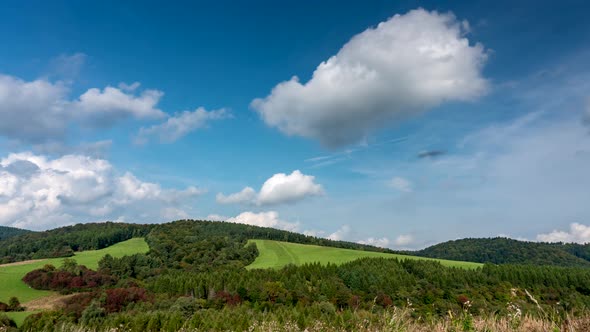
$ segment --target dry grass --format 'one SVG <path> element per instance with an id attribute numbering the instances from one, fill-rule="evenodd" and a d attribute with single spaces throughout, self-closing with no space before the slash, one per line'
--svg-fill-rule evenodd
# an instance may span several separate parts
<path id="1" fill-rule="evenodd" d="M 65 303 L 64 301 L 76 295 L 76 293 L 73 294 L 63 295 L 56 294 L 33 300 L 22 304 L 28 311 L 54 310 L 59 309 L 64 307 Z"/>
<path id="2" fill-rule="evenodd" d="M 317 321 L 303 330 L 295 322 L 289 321 L 284 322 L 270 321 L 255 322 L 246 331 L 251 332 L 295 332 L 299 331 L 310 332 L 342 332 L 347 331 L 370 332 L 457 332 L 461 331 L 480 332 L 571 332 L 590 331 L 590 316 L 575 318 L 570 318 L 559 324 L 536 317 L 528 316 L 521 317 L 517 321 L 509 317 L 472 317 L 467 320 L 463 317 L 455 319 L 449 317 L 440 319 L 432 323 L 419 322 L 410 318 L 410 312 L 406 309 L 399 309 L 383 315 L 382 319 L 375 321 L 366 320 L 347 328 L 339 328 L 331 326 L 322 321 Z M 87 329 L 77 325 L 64 324 L 58 328 L 59 331 L 70 332 L 118 332 L 129 331 L 124 328 Z M 183 328 L 180 332 L 192 332 L 200 330 Z M 0 328 L 0 332 L 6 331 Z"/>

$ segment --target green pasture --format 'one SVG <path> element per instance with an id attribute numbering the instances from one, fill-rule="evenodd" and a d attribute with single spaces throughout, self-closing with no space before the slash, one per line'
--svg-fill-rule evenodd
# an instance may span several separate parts
<path id="1" fill-rule="evenodd" d="M 472 269 L 483 266 L 483 264 L 470 262 L 456 261 L 436 259 L 414 256 L 374 252 L 339 248 L 283 242 L 270 240 L 249 240 L 249 243 L 255 243 L 259 251 L 259 255 L 254 262 L 247 267 L 248 269 L 267 268 L 280 268 L 289 264 L 301 265 L 301 264 L 318 262 L 322 264 L 332 263 L 335 264 L 341 264 L 365 257 L 376 257 L 404 259 L 408 259 L 431 260 L 440 262 L 444 266 Z"/>
<path id="2" fill-rule="evenodd" d="M 16 322 L 17 326 L 21 326 L 27 316 L 40 312 L 38 311 L 24 311 L 20 312 L 5 312 L 1 314 L 4 314 Z"/>
<path id="3" fill-rule="evenodd" d="M 63 258 L 52 258 L 20 265 L 4 266 L 0 266 L 0 301 L 7 303 L 10 297 L 16 296 L 22 304 L 54 293 L 52 292 L 32 289 L 21 280 L 25 274 L 31 271 L 42 267 L 47 264 L 51 264 L 57 267 L 62 264 Z M 117 257 L 139 253 L 144 253 L 148 251 L 149 247 L 143 238 L 134 238 L 100 250 L 95 250 L 79 252 L 70 258 L 75 259 L 79 265 L 84 265 L 91 269 L 96 269 L 101 258 L 107 254 Z"/>

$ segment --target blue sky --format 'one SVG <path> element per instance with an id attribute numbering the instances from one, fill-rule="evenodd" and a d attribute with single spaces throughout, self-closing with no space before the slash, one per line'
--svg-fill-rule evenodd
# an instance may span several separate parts
<path id="1" fill-rule="evenodd" d="M 503 2 L 339 1 L 275 3 L 271 1 L 198 3 L 116 2 L 8 2 L 1 4 L 0 15 L 0 225 L 45 229 L 79 222 L 100 221 L 159 222 L 182 218 L 205 218 L 270 226 L 322 236 L 397 248 L 417 248 L 454 238 L 501 236 L 547 241 L 590 242 L 589 170 L 590 162 L 590 24 L 584 15 L 589 8 L 582 1 L 548 2 Z"/>

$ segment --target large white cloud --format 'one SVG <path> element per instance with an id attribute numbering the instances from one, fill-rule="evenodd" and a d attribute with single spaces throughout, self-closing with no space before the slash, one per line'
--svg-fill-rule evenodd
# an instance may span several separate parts
<path id="1" fill-rule="evenodd" d="M 297 231 L 299 224 L 297 223 L 293 223 L 282 220 L 279 218 L 279 214 L 275 211 L 262 212 L 258 213 L 247 211 L 249 212 L 244 212 L 235 217 L 229 218 L 225 222 L 238 223 L 257 226 L 264 227 L 268 227 L 291 231 Z"/>
<path id="2" fill-rule="evenodd" d="M 68 86 L 61 82 L 53 82 L 43 79 L 27 81 L 11 76 L 0 74 L 0 136 L 21 141 L 38 143 L 50 140 L 59 140 L 63 138 L 69 126 L 76 123 L 81 123 L 87 126 L 100 126 L 111 125 L 117 120 L 129 117 L 140 119 L 151 119 L 165 117 L 164 113 L 156 107 L 163 94 L 157 90 L 145 90 L 138 94 L 134 90 L 126 90 L 108 86 L 103 89 L 91 88 L 74 100 L 69 99 L 70 90 Z"/>
<path id="3" fill-rule="evenodd" d="M 590 226 L 578 223 L 572 223 L 569 230 L 565 231 L 555 230 L 549 233 L 545 234 L 540 234 L 537 236 L 537 240 L 543 242 L 558 242 L 571 243 L 571 242 L 584 244 L 586 243 L 590 243 Z"/>
<path id="4" fill-rule="evenodd" d="M 145 127 L 141 128 L 135 142 L 141 144 L 146 142 L 152 137 L 157 137 L 161 143 L 169 143 L 173 142 L 195 130 L 206 127 L 209 122 L 213 120 L 226 119 L 229 115 L 225 109 L 207 111 L 201 107 L 193 111 L 185 111 L 169 118 L 163 123 L 149 127 Z"/>
<path id="5" fill-rule="evenodd" d="M 0 161 L 0 224 L 31 229 L 45 229 L 70 223 L 97 220 L 115 219 L 123 215 L 131 220 L 140 215 L 147 213 L 153 218 L 158 215 L 165 217 L 186 215 L 179 206 L 184 202 L 204 192 L 194 186 L 183 190 L 161 188 L 159 184 L 140 181 L 131 172 L 119 176 L 114 168 L 108 161 L 80 155 L 68 155 L 53 159 L 40 155 L 29 153 L 9 154 Z M 150 221 L 162 221 L 160 218 Z"/>
<path id="6" fill-rule="evenodd" d="M 459 22 L 451 13 L 445 14 L 417 9 L 402 15 L 397 15 L 353 37 L 338 53 L 319 65 L 308 82 L 302 84 L 297 77 L 276 85 L 268 97 L 253 100 L 251 107 L 257 111 L 268 125 L 276 127 L 288 135 L 296 135 L 316 139 L 325 145 L 333 147 L 356 142 L 372 130 L 435 106 L 446 101 L 462 101 L 474 99 L 486 92 L 488 84 L 480 72 L 487 56 L 483 46 L 479 44 L 471 45 L 465 36 L 469 29 L 467 22 Z"/>
<path id="7" fill-rule="evenodd" d="M 223 193 L 219 193 L 216 198 L 218 203 L 225 204 L 248 203 L 259 205 L 274 205 L 299 201 L 309 196 L 323 195 L 324 191 L 321 185 L 315 183 L 315 177 L 301 173 L 298 169 L 289 174 L 279 173 L 275 174 L 265 181 L 258 193 L 251 187 L 245 187 L 242 191 L 228 195 L 224 195 Z"/>

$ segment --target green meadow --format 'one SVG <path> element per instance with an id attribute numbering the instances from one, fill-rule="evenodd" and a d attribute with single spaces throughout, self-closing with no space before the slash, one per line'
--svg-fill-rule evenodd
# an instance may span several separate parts
<path id="1" fill-rule="evenodd" d="M 21 326 L 21 325 L 27 316 L 37 313 L 40 311 L 24 311 L 20 312 L 10 312 L 0 313 L 0 314 L 4 314 L 16 322 L 17 326 Z"/>
<path id="2" fill-rule="evenodd" d="M 62 265 L 63 258 L 50 258 L 23 264 L 6 266 L 0 266 L 0 301 L 7 303 L 10 297 L 14 296 L 18 297 L 19 301 L 24 304 L 29 301 L 53 294 L 51 291 L 36 290 L 31 288 L 21 280 L 28 272 L 42 267 L 47 264 L 58 266 Z M 79 252 L 70 258 L 75 259 L 78 264 L 86 266 L 91 269 L 96 269 L 101 258 L 107 254 L 117 257 L 139 253 L 144 253 L 148 251 L 149 247 L 143 238 L 134 238 L 100 250 L 95 250 Z"/>
<path id="3" fill-rule="evenodd" d="M 407 259 L 432 260 L 440 262 L 443 266 L 473 269 L 483 266 L 483 264 L 470 262 L 456 261 L 436 259 L 414 256 L 346 249 L 284 242 L 269 240 L 249 240 L 249 243 L 255 243 L 259 251 L 259 255 L 254 262 L 247 267 L 248 269 L 271 268 L 280 268 L 289 264 L 299 265 L 318 262 L 322 264 L 341 264 L 365 257 L 372 257 L 395 258 L 402 260 Z"/>

